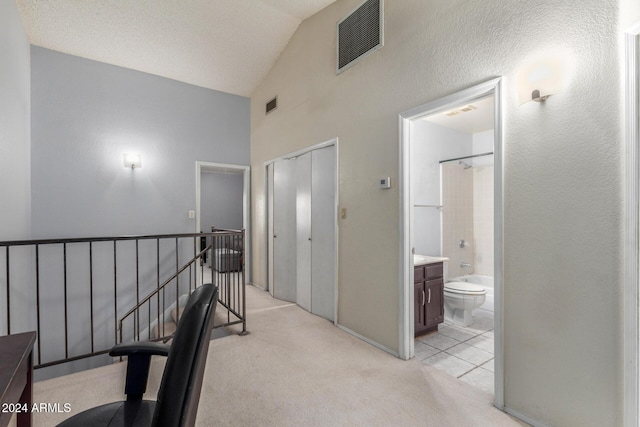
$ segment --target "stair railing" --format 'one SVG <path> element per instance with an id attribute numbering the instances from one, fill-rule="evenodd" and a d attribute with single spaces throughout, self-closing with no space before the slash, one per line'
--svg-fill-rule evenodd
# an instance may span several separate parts
<path id="1" fill-rule="evenodd" d="M 246 335 L 245 271 L 244 266 L 245 230 L 228 230 L 212 227 L 212 233 L 202 234 L 201 251 L 179 269 L 126 313 L 119 321 L 119 342 L 144 340 L 159 341 L 167 341 L 173 337 L 174 330 L 166 330 L 165 326 L 167 318 L 171 316 L 170 311 L 175 310 L 176 314 L 173 320 L 177 323 L 180 316 L 181 302 L 185 302 L 188 296 L 195 288 L 189 287 L 188 293 L 180 295 L 176 285 L 175 298 L 169 306 L 167 303 L 166 288 L 178 279 L 179 275 L 188 269 L 192 269 L 199 260 L 202 272 L 206 269 L 207 258 L 211 275 L 202 273 L 201 285 L 206 280 L 219 286 L 219 308 L 218 313 L 224 313 L 214 323 L 214 329 L 242 323 L 241 335 Z M 141 312 L 146 309 L 147 321 L 146 328 L 141 330 L 140 324 Z M 151 307 L 154 300 L 157 306 L 157 318 L 152 322 Z M 124 326 L 129 320 L 132 324 L 132 328 Z M 126 330 L 131 331 L 128 336 L 123 335 Z M 222 316 L 226 316 L 226 321 L 221 321 Z"/>
<path id="2" fill-rule="evenodd" d="M 74 367 L 62 367 L 57 374 L 94 367 L 93 357 L 105 358 L 111 347 L 119 342 L 121 331 L 119 321 L 131 308 L 140 305 L 141 297 L 166 282 L 174 284 L 176 294 L 187 294 L 205 281 L 205 269 L 192 260 L 203 259 L 203 253 L 209 245 L 201 246 L 202 239 L 211 239 L 213 245 L 223 232 L 106 237 L 21 240 L 0 242 L 0 295 L 5 297 L 0 299 L 0 336 L 35 330 L 37 334 L 34 357 L 34 368 L 47 368 L 71 362 Z M 135 322 L 141 326 L 165 311 L 164 301 L 155 301 L 155 307 L 148 306 L 146 313 L 138 309 Z M 244 231 L 236 231 L 234 235 L 244 236 Z M 168 292 L 168 284 L 162 288 Z"/>
<path id="3" fill-rule="evenodd" d="M 156 289 L 141 300 L 123 316 L 119 319 L 119 343 L 126 341 L 123 335 L 124 325 L 129 318 L 133 317 L 133 325 L 134 325 L 132 341 L 140 341 L 142 332 L 147 331 L 147 337 L 141 340 L 148 340 L 157 341 L 161 340 L 165 341 L 171 338 L 172 334 L 165 334 L 164 327 L 161 331 L 160 325 L 164 325 L 167 310 L 161 310 L 165 305 L 166 297 L 165 293 L 167 286 L 173 282 L 186 270 L 192 268 L 197 261 L 201 260 L 206 253 L 213 247 L 209 245 L 188 262 L 161 284 Z M 152 337 L 152 328 L 153 324 L 150 313 L 151 307 L 151 301 L 155 296 L 158 316 L 157 322 L 158 332 L 156 337 Z M 140 312 L 144 305 L 147 305 L 149 316 L 147 316 L 148 324 L 145 330 L 140 331 Z M 179 302 L 180 298 L 178 286 L 176 286 L 175 299 L 175 304 L 168 308 L 180 308 Z M 189 294 L 196 288 L 189 287 Z M 163 304 L 159 303 L 162 297 Z"/>

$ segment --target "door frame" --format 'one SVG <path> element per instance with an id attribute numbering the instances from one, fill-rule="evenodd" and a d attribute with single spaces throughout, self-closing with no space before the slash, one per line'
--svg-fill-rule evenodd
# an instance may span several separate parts
<path id="1" fill-rule="evenodd" d="M 640 37 L 640 21 L 625 31 L 624 37 L 625 49 L 625 88 L 624 92 L 625 112 L 625 175 L 624 272 L 624 395 L 624 427 L 637 427 L 640 421 L 639 392 L 640 374 L 639 369 L 640 347 L 639 333 L 640 329 L 639 288 L 639 234 L 640 216 L 640 175 L 639 171 L 640 135 L 638 116 L 640 109 L 640 100 L 638 95 L 640 75 L 640 65 L 638 61 Z"/>
<path id="2" fill-rule="evenodd" d="M 334 306 L 334 317 L 333 324 L 338 325 L 338 301 L 339 253 L 338 207 L 339 201 L 339 140 L 337 136 L 335 138 L 292 152 L 265 162 L 263 166 L 264 190 L 264 222 L 265 226 L 264 237 L 264 249 L 265 253 L 263 269 L 266 283 L 265 290 L 271 290 L 271 285 L 269 277 L 269 269 L 271 258 L 271 254 L 269 250 L 269 241 L 272 238 L 269 233 L 269 199 L 273 193 L 273 189 L 270 184 L 268 174 L 268 166 L 280 160 L 288 160 L 318 149 L 326 148 L 331 146 L 335 146 L 335 198 L 334 206 L 335 252 L 335 264 L 334 293 L 335 297 Z"/>
<path id="3" fill-rule="evenodd" d="M 494 291 L 495 371 L 494 375 L 495 387 L 494 405 L 500 409 L 504 408 L 503 336 L 503 213 L 504 209 L 503 196 L 503 173 L 504 167 L 502 113 L 502 77 L 497 77 L 477 85 L 410 109 L 399 114 L 399 148 L 400 204 L 399 227 L 400 231 L 399 258 L 399 357 L 406 360 L 414 356 L 413 289 L 413 258 L 412 213 L 410 183 L 410 128 L 412 120 L 425 116 L 435 114 L 489 95 L 494 95 L 494 251 Z"/>
<path id="4" fill-rule="evenodd" d="M 195 161 L 196 194 L 195 223 L 195 233 L 201 232 L 201 174 L 204 172 L 219 172 L 230 171 L 241 172 L 243 175 L 243 228 L 245 231 L 245 278 L 248 283 L 252 283 L 252 276 L 251 260 L 252 254 L 251 245 L 252 243 L 250 218 L 251 210 L 250 205 L 251 201 L 250 188 L 250 166 L 202 161 Z"/>

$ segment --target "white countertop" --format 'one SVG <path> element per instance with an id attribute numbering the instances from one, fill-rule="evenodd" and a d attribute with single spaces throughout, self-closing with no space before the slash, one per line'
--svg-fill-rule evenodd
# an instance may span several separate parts
<path id="1" fill-rule="evenodd" d="M 438 257 L 422 255 L 414 254 L 414 266 L 416 266 L 436 263 L 448 261 L 449 259 L 445 257 Z"/>

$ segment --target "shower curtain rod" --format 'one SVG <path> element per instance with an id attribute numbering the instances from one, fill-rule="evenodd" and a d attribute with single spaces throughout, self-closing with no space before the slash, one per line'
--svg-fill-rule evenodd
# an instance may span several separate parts
<path id="1" fill-rule="evenodd" d="M 490 155 L 491 155 L 495 154 L 492 152 L 488 152 L 486 153 L 478 154 L 467 156 L 450 159 L 444 160 L 439 161 L 439 163 L 443 163 L 453 161 L 468 159 L 478 157 Z"/>

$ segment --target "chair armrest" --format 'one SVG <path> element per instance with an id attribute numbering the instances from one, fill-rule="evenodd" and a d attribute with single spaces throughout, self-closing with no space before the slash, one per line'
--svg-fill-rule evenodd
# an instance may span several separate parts
<path id="1" fill-rule="evenodd" d="M 168 356 L 170 345 L 154 342 L 133 342 L 115 345 L 109 353 L 111 357 L 128 356 L 125 390 L 127 396 L 127 400 L 141 400 L 147 385 L 151 356 L 155 355 L 162 356 Z"/>
<path id="2" fill-rule="evenodd" d="M 143 341 L 141 342 L 137 342 L 123 343 L 115 346 L 110 350 L 109 355 L 113 357 L 124 356 L 129 356 L 138 354 L 143 355 L 149 355 L 168 356 L 170 345 L 157 342 Z"/>

